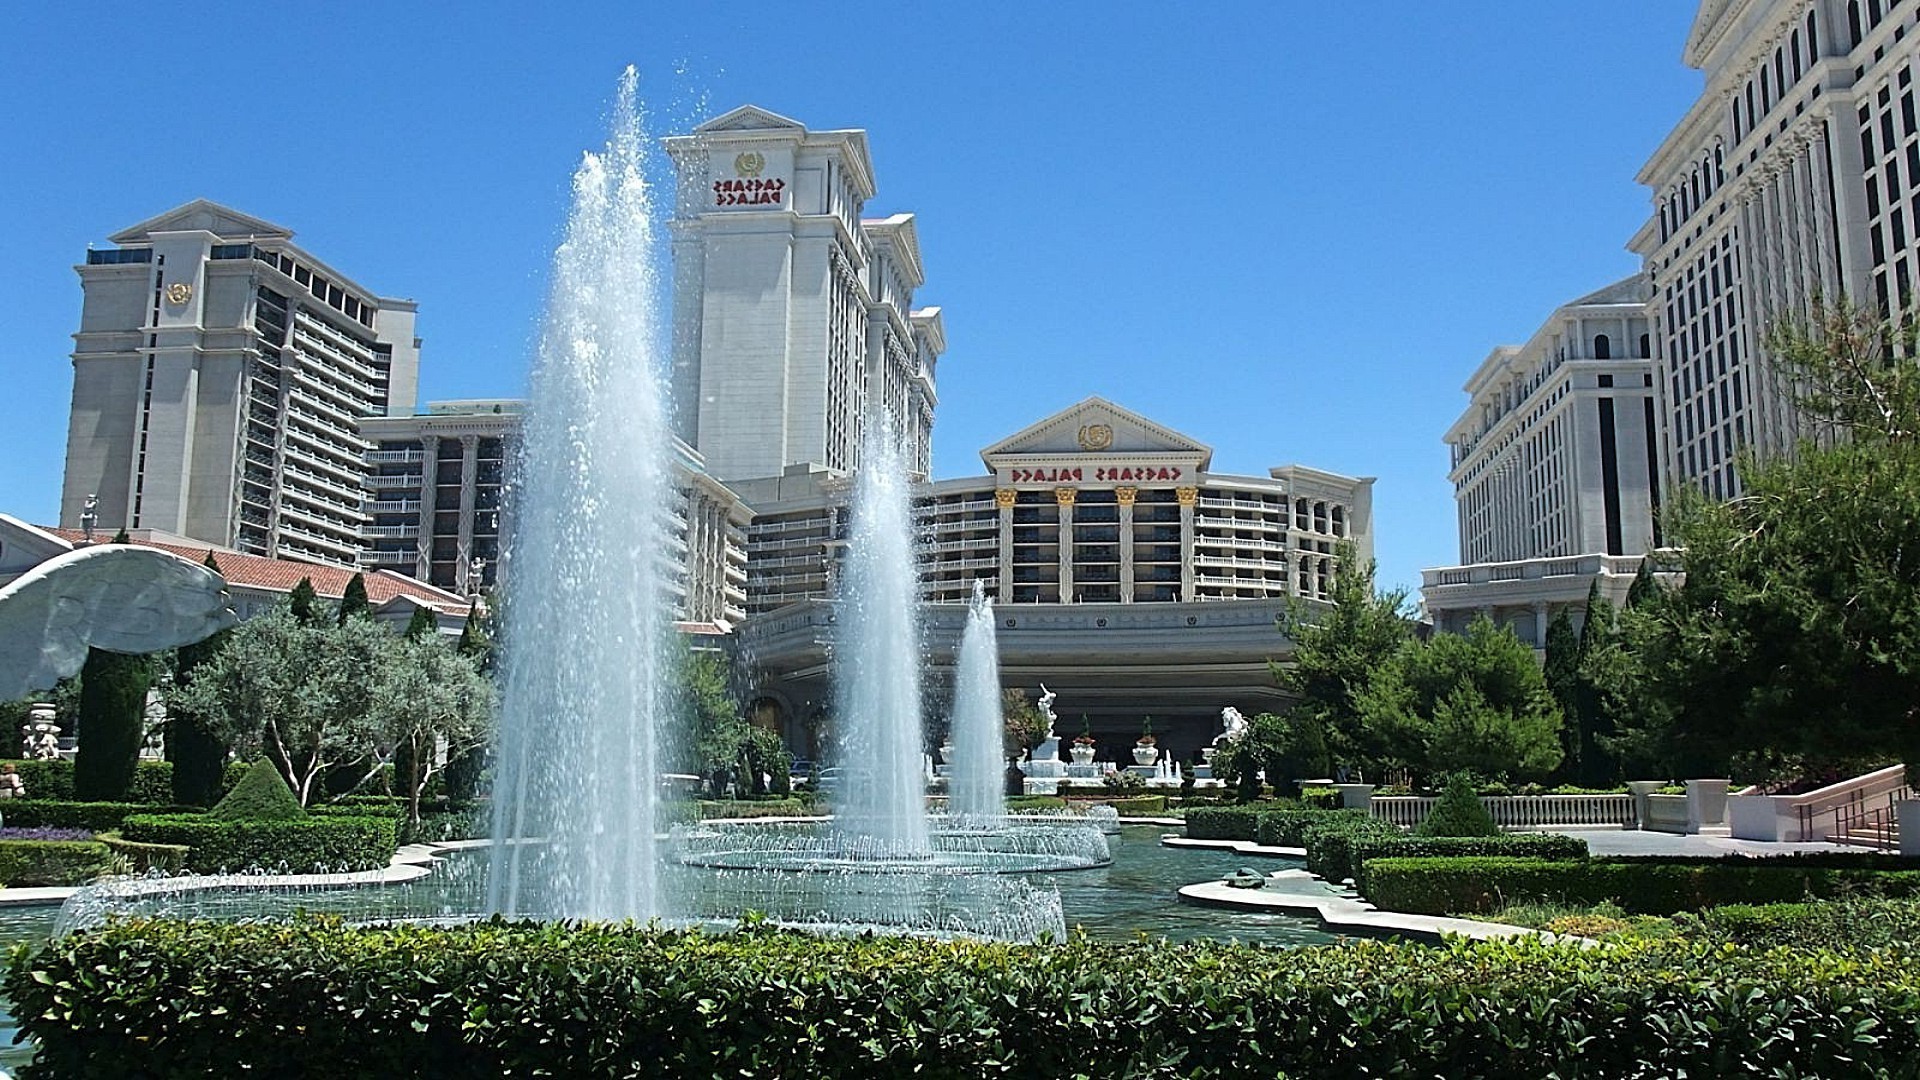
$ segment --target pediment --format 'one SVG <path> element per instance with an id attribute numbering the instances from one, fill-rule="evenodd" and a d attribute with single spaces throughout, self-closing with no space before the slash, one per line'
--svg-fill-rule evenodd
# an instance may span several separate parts
<path id="1" fill-rule="evenodd" d="M 722 132 L 755 131 L 806 131 L 804 125 L 797 121 L 751 104 L 743 105 L 700 125 L 694 129 L 695 134 Z"/>
<path id="2" fill-rule="evenodd" d="M 224 238 L 250 237 L 287 239 L 294 235 L 291 230 L 205 199 L 197 199 L 110 236 L 109 240 L 117 244 L 136 243 L 149 240 L 154 233 L 205 231 Z"/>
<path id="3" fill-rule="evenodd" d="M 1001 462 L 1016 458 L 1074 456 L 1098 454 L 1169 456 L 1192 460 L 1198 469 L 1205 469 L 1210 461 L 1212 448 L 1185 435 L 1099 397 L 1090 397 L 1025 429 L 981 451 L 982 460 L 990 471 L 996 471 Z"/>

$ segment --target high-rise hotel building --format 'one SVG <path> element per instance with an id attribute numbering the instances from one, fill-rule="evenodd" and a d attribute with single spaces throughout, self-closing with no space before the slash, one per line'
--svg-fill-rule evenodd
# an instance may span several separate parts
<path id="1" fill-rule="evenodd" d="M 1472 401 L 1448 432 L 1462 565 L 1423 570 L 1423 600 L 1437 630 L 1458 632 L 1483 613 L 1538 647 L 1543 645 L 1549 612 L 1559 606 L 1584 603 L 1591 581 L 1598 575 L 1606 592 L 1623 596 L 1643 553 L 1658 545 L 1658 426 L 1645 279 L 1637 275 L 1561 306 L 1524 345 L 1496 347 L 1463 386 Z"/>
<path id="2" fill-rule="evenodd" d="M 1654 214 L 1629 245 L 1646 263 L 1664 429 L 1663 457 L 1670 482 L 1690 484 L 1715 497 L 1733 497 L 1741 488 L 1734 463 L 1743 446 L 1770 454 L 1789 450 L 1804 432 L 1764 348 L 1767 331 L 1779 318 L 1807 315 L 1815 299 L 1840 297 L 1888 311 L 1911 308 L 1920 259 L 1920 135 L 1914 88 L 1920 5 L 1910 0 L 1703 0 L 1685 47 L 1685 61 L 1706 74 L 1706 89 L 1638 175 L 1653 192 Z"/>
<path id="3" fill-rule="evenodd" d="M 877 187 L 864 130 L 811 131 L 799 123 L 749 104 L 665 141 L 680 178 L 673 228 L 674 348 L 671 389 L 677 432 L 721 481 L 780 476 L 787 467 L 814 465 L 842 471 L 856 468 L 865 427 L 884 416 L 909 447 L 914 469 L 923 476 L 930 470 L 936 364 L 946 344 L 939 309 L 912 306 L 924 273 L 912 214 L 870 219 L 862 216 Z"/>
<path id="4" fill-rule="evenodd" d="M 77 528 L 91 495 L 100 527 L 159 530 L 254 554 L 344 565 L 358 563 L 369 518 L 365 508 L 363 420 L 413 409 L 419 352 L 413 302 L 380 297 L 292 243 L 290 230 L 201 199 L 115 234 L 112 249 L 90 250 L 78 271 L 85 296 L 73 355 L 74 378 L 60 524 Z"/>

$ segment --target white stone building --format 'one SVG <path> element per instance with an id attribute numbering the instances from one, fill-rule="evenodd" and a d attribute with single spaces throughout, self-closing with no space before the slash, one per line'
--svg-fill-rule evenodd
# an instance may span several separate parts
<path id="1" fill-rule="evenodd" d="M 1815 298 L 1844 296 L 1885 311 L 1910 309 L 1920 256 L 1920 126 L 1915 106 L 1916 5 L 1908 0 L 1703 0 L 1685 47 L 1685 61 L 1705 73 L 1706 89 L 1638 175 L 1653 194 L 1654 214 L 1628 245 L 1643 258 L 1654 294 L 1649 307 L 1665 430 L 1663 456 L 1667 478 L 1724 498 L 1739 494 L 1736 458 L 1744 446 L 1769 454 L 1789 450 L 1803 432 L 1763 347 L 1768 328 L 1781 317 L 1806 316 Z"/>
<path id="2" fill-rule="evenodd" d="M 674 276 L 672 402 L 678 432 L 722 481 L 780 476 L 790 465 L 856 468 L 864 425 L 883 415 L 907 439 L 916 470 L 924 476 L 930 467 L 936 364 L 946 342 L 938 308 L 914 309 L 914 292 L 924 282 L 921 255 L 912 214 L 864 219 L 864 208 L 877 190 L 864 130 L 810 131 L 799 123 L 748 104 L 665 142 L 681 180 L 673 227 Z"/>
<path id="3" fill-rule="evenodd" d="M 1436 630 L 1460 633 L 1479 614 L 1512 628 L 1522 640 L 1543 648 L 1550 612 L 1567 605 L 1583 610 L 1592 579 L 1603 577 L 1603 593 L 1621 600 L 1644 552 L 1659 546 L 1658 421 L 1644 279 L 1637 275 L 1561 306 L 1524 345 L 1495 348 L 1463 387 L 1472 400 L 1448 433 L 1463 565 L 1423 570 L 1422 599 Z"/>
<path id="4" fill-rule="evenodd" d="M 413 302 L 378 296 L 292 243 L 292 231 L 200 199 L 113 235 L 113 249 L 91 250 L 78 270 L 84 295 L 80 330 L 75 334 L 74 379 L 60 522 L 75 527 L 91 494 L 102 528 L 152 529 L 254 554 L 344 565 L 356 564 L 368 518 L 363 508 L 364 419 L 413 409 L 419 365 Z"/>

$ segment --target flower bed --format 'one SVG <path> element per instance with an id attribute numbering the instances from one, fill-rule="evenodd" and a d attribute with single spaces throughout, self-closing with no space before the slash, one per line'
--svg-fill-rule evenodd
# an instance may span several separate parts
<path id="1" fill-rule="evenodd" d="M 444 929 L 404 926 L 356 930 L 319 920 L 289 924 L 121 923 L 13 956 L 5 987 L 48 1075 L 108 1078 L 231 1075 L 241 1067 L 277 1078 L 531 1076 L 765 1077 L 982 1076 L 1192 1077 L 1557 1076 L 1910 1075 L 1920 1051 L 1920 966 L 1907 950 L 1837 955 L 1672 942 L 1582 948 L 1534 943 L 1462 943 L 1436 948 L 1371 943 L 1278 952 L 1222 943 L 1018 946 L 880 938 L 822 939 L 756 930 L 730 936 L 494 923 Z"/>

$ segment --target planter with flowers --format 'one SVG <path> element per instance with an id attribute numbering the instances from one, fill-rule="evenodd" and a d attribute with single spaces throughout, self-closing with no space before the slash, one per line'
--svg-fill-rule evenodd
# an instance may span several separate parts
<path id="1" fill-rule="evenodd" d="M 1143 721 L 1142 732 L 1133 750 L 1133 755 L 1137 764 L 1143 766 L 1152 766 L 1157 762 L 1159 755 L 1157 740 L 1152 731 L 1151 718 L 1146 716 Z"/>

